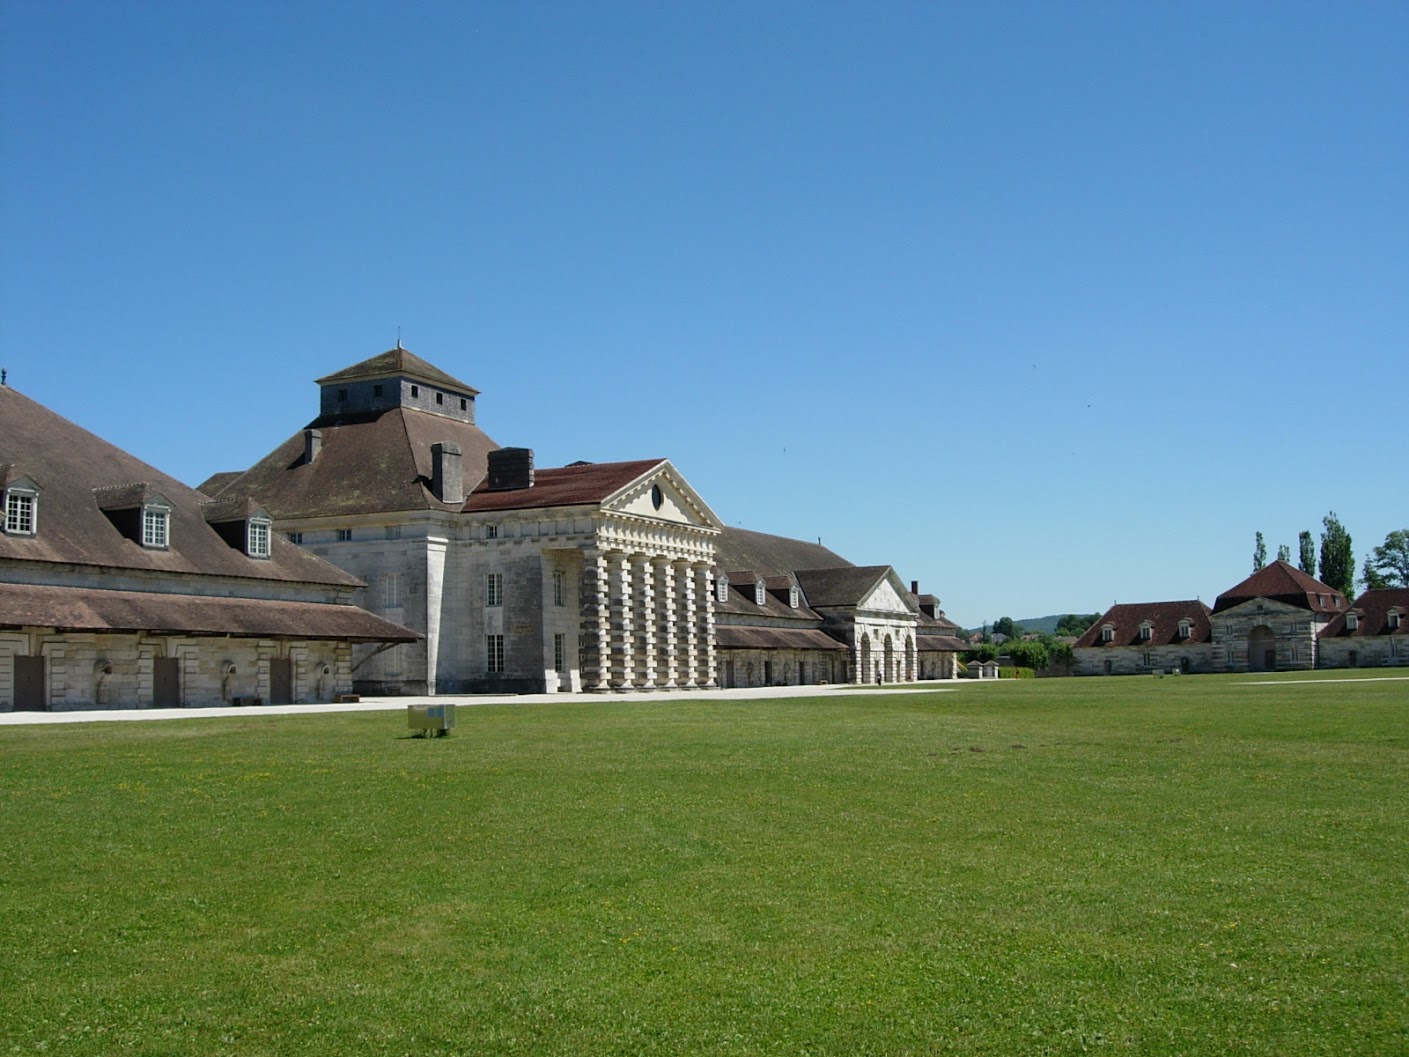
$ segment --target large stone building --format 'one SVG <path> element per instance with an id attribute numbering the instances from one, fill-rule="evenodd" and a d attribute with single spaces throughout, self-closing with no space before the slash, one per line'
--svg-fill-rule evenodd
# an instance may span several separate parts
<path id="1" fill-rule="evenodd" d="M 352 689 L 353 644 L 409 643 L 416 635 L 353 604 L 361 581 L 273 533 L 271 516 L 257 504 L 239 499 L 217 503 L 0 383 L 0 500 L 0 710 L 210 705 L 243 701 L 324 702 Z"/>
<path id="2" fill-rule="evenodd" d="M 537 469 L 530 449 L 501 448 L 475 425 L 476 390 L 400 347 L 320 379 L 320 414 L 247 472 L 216 474 L 200 487 L 225 502 L 257 502 L 289 538 L 367 582 L 370 607 L 423 636 L 415 642 L 362 651 L 356 661 L 356 686 L 363 692 L 418 693 L 603 691 L 917 679 L 921 671 L 917 632 L 953 627 L 922 608 L 889 566 L 857 568 L 821 546 L 725 527 L 666 458 Z M 931 653 L 930 671 L 953 675 L 955 654 Z"/>
<path id="3" fill-rule="evenodd" d="M 1078 640 L 1073 649 L 1075 675 L 1136 674 L 1167 670 L 1189 672 L 1262 672 L 1409 664 L 1409 655 L 1399 615 L 1409 610 L 1409 591 L 1369 591 L 1352 603 L 1336 590 L 1279 559 L 1218 596 L 1212 610 L 1197 600 L 1114 605 Z"/>

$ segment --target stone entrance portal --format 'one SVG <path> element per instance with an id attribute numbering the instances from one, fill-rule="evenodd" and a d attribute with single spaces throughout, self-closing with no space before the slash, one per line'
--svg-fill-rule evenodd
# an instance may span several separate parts
<path id="1" fill-rule="evenodd" d="M 1274 632 L 1265 625 L 1259 625 L 1250 631 L 1248 637 L 1248 662 L 1250 671 L 1276 671 L 1276 638 Z"/>

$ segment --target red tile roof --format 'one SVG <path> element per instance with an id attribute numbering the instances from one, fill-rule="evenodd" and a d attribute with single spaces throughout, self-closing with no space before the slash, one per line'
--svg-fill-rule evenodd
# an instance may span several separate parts
<path id="1" fill-rule="evenodd" d="M 1336 589 L 1315 579 L 1288 562 L 1276 560 L 1232 588 L 1219 595 L 1212 612 L 1218 613 L 1255 598 L 1265 598 L 1319 613 L 1336 613 L 1346 608 L 1346 601 Z"/>
<path id="2" fill-rule="evenodd" d="M 1114 605 L 1075 642 L 1074 648 L 1098 647 L 1172 645 L 1190 645 L 1211 642 L 1210 608 L 1199 600 L 1172 601 Z M 1190 634 L 1186 639 L 1178 638 L 1179 622 L 1187 618 L 1190 622 Z M 1139 632 L 1144 621 L 1150 621 L 1151 633 L 1149 640 L 1141 640 Z M 1109 642 L 1102 642 L 1102 630 L 1107 625 L 1113 625 L 1113 639 Z"/>
<path id="3" fill-rule="evenodd" d="M 527 488 L 491 492 L 483 482 L 477 487 L 464 504 L 464 512 L 476 512 L 594 504 L 600 503 L 664 463 L 666 459 L 649 459 L 623 462 L 583 464 L 557 468 L 536 469 L 534 484 Z"/>
<path id="4" fill-rule="evenodd" d="M 1324 629 L 1321 637 L 1376 637 L 1388 635 L 1409 636 L 1409 588 L 1388 588 L 1366 591 L 1348 609 L 1331 620 Z M 1389 612 L 1396 607 L 1399 613 L 1399 624 L 1397 628 L 1389 628 Z M 1347 629 L 1347 613 L 1356 613 L 1358 620 L 1355 630 Z"/>

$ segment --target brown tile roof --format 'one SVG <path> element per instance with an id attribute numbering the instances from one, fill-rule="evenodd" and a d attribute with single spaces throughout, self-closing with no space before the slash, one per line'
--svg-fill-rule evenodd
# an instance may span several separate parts
<path id="1" fill-rule="evenodd" d="M 224 471 L 213 474 L 200 484 L 197 490 L 210 497 L 216 496 L 230 484 L 244 474 L 243 470 L 236 471 Z"/>
<path id="2" fill-rule="evenodd" d="M 0 583 L 0 627 L 15 628 L 31 626 L 90 632 L 143 632 L 166 634 L 323 639 L 374 642 L 411 642 L 422 636 L 351 605 L 110 590 Z"/>
<path id="3" fill-rule="evenodd" d="M 715 541 L 716 569 L 754 569 L 767 577 L 788 574 L 800 569 L 816 569 L 849 567 L 853 564 L 819 544 L 737 528 L 725 527 Z"/>
<path id="4" fill-rule="evenodd" d="M 0 387 L 0 462 L 9 462 L 17 473 L 34 479 L 42 488 L 37 511 L 38 533 L 31 537 L 0 533 L 0 559 L 69 564 L 187 575 L 211 575 L 308 584 L 358 586 L 362 581 L 281 538 L 272 539 L 270 559 L 254 559 L 227 543 L 205 519 L 203 505 L 209 498 L 92 434 L 9 387 Z M 150 549 L 123 535 L 99 504 L 137 503 L 150 494 L 161 494 L 171 505 L 168 549 Z"/>
<path id="5" fill-rule="evenodd" d="M 663 458 L 610 463 L 589 463 L 557 468 L 535 469 L 535 483 L 529 488 L 490 492 L 482 482 L 468 498 L 463 509 L 473 513 L 503 510 L 595 504 L 602 502 L 667 461 Z"/>
<path id="6" fill-rule="evenodd" d="M 1319 581 L 1287 562 L 1277 559 L 1232 588 L 1219 595 L 1212 610 L 1218 613 L 1255 598 L 1265 598 L 1319 613 L 1336 613 L 1346 608 L 1346 600 L 1333 588 Z"/>
<path id="7" fill-rule="evenodd" d="M 1323 631 L 1321 637 L 1376 637 L 1388 635 L 1409 636 L 1409 588 L 1385 588 L 1365 591 L 1348 609 L 1331 620 Z M 1389 628 L 1389 613 L 1392 608 L 1397 608 L 1399 613 L 1399 626 L 1393 629 Z M 1358 616 L 1357 629 L 1351 630 L 1346 627 L 1346 615 L 1353 612 Z"/>
<path id="8" fill-rule="evenodd" d="M 451 510 L 459 508 L 441 503 L 430 489 L 433 443 L 454 442 L 462 450 L 462 472 L 466 492 L 485 476 L 489 452 L 499 446 L 474 425 L 416 409 L 400 407 L 314 422 L 322 434 L 322 447 L 312 464 L 304 462 L 304 432 L 289 437 L 278 448 L 221 490 L 206 493 L 222 499 L 240 496 L 254 497 L 276 520 L 422 510 Z M 214 477 L 202 489 L 215 489 Z"/>
<path id="9" fill-rule="evenodd" d="M 445 388 L 451 388 L 470 395 L 478 395 L 479 391 L 466 383 L 457 379 L 398 345 L 397 347 L 360 362 L 360 363 L 315 380 L 321 386 L 346 382 L 394 377 L 405 377 Z"/>
<path id="10" fill-rule="evenodd" d="M 715 595 L 714 608 L 717 616 L 722 620 L 732 616 L 749 617 L 766 617 L 776 620 L 797 621 L 817 625 L 823 620 L 820 615 L 806 605 L 805 597 L 800 596 L 798 608 L 793 608 L 788 603 L 788 592 L 786 588 L 769 588 L 765 580 L 764 604 L 760 606 L 755 601 L 755 577 L 744 579 L 742 574 L 730 573 L 729 589 L 726 602 L 720 602 Z"/>
<path id="11" fill-rule="evenodd" d="M 767 626 L 735 625 L 717 625 L 715 634 L 716 648 L 735 649 L 804 649 L 847 650 L 847 646 L 818 629 L 796 629 Z"/>
<path id="12" fill-rule="evenodd" d="M 1192 645 L 1211 641 L 1210 609 L 1200 600 L 1172 601 L 1114 605 L 1075 642 L 1074 648 L 1155 645 Z M 1190 636 L 1184 640 L 1178 637 L 1179 621 L 1186 618 L 1190 619 Z M 1138 637 L 1141 626 L 1146 619 L 1152 623 L 1150 639 L 1143 641 Z M 1102 629 L 1107 624 L 1114 625 L 1114 637 L 1110 643 L 1102 642 Z"/>
<path id="13" fill-rule="evenodd" d="M 925 634 L 916 635 L 916 647 L 919 652 L 963 652 L 971 648 L 968 643 L 953 636 Z"/>

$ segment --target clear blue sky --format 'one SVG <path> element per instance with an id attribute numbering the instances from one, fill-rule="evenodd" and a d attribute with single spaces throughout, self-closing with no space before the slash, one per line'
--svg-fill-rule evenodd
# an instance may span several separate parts
<path id="1" fill-rule="evenodd" d="M 728 524 L 824 542 L 854 562 L 893 564 L 965 624 L 1162 598 L 1213 597 L 1249 573 L 1255 530 L 1274 552 L 1334 509 L 1354 537 L 1356 559 L 1409 519 L 1405 424 L 1409 283 L 1409 3 L 1187 3 L 172 3 L 0 0 L 0 359 L 15 387 L 187 482 L 250 464 L 316 414 L 315 378 L 391 347 L 397 341 L 481 390 L 480 425 L 501 444 L 535 447 L 539 465 L 668 456 Z"/>

